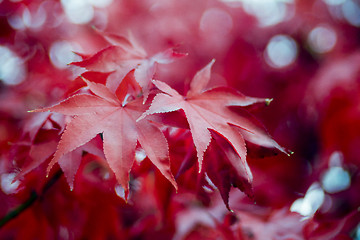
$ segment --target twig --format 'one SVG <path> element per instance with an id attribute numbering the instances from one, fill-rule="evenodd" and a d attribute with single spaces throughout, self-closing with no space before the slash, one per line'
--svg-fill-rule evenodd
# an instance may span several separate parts
<path id="1" fill-rule="evenodd" d="M 64 173 L 60 170 L 58 170 L 52 177 L 44 186 L 41 191 L 40 195 L 35 192 L 37 191 L 32 191 L 28 199 L 17 207 L 9 212 L 9 213 L 0 220 L 0 228 L 16 217 L 23 212 L 28 208 L 37 200 L 43 198 L 44 195 Z"/>

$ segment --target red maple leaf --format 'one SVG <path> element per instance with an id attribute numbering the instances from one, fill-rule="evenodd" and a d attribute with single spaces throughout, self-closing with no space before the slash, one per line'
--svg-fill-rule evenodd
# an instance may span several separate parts
<path id="1" fill-rule="evenodd" d="M 229 194 L 232 186 L 236 187 L 246 194 L 249 198 L 253 200 L 254 198 L 252 187 L 252 183 L 253 177 L 249 167 L 247 164 L 242 164 L 241 160 L 231 146 L 226 140 L 219 136 L 215 133 L 213 133 L 212 136 L 216 141 L 211 141 L 208 149 L 205 154 L 206 160 L 204 163 L 204 169 L 212 184 L 216 186 L 227 208 L 230 210 L 229 201 Z"/>
<path id="2" fill-rule="evenodd" d="M 190 85 L 190 89 L 185 97 L 181 95 L 164 82 L 153 80 L 154 85 L 164 93 L 160 93 L 155 96 L 150 107 L 138 120 L 141 120 L 149 115 L 157 113 L 165 113 L 175 111 L 182 109 L 185 113 L 191 132 L 194 144 L 196 148 L 199 165 L 199 173 L 202 169 L 203 156 L 211 141 L 211 134 L 209 128 L 224 137 L 232 146 L 241 159 L 241 162 L 249 174 L 250 172 L 246 160 L 246 154 L 245 139 L 261 146 L 274 147 L 286 153 L 286 151 L 273 140 L 262 126 L 254 120 L 249 113 L 245 110 L 234 112 L 228 107 L 233 106 L 245 107 L 257 103 L 268 103 L 270 99 L 264 99 L 248 97 L 232 89 L 223 87 L 215 88 L 204 91 L 210 79 L 211 68 L 215 60 L 196 73 Z M 250 174 L 247 179 L 251 182 Z"/>
<path id="3" fill-rule="evenodd" d="M 62 127 L 58 124 L 63 120 L 62 118 L 59 122 L 54 114 L 48 113 L 41 113 L 43 114 L 38 114 L 30 119 L 25 125 L 22 140 L 13 145 L 11 156 L 14 160 L 15 166 L 21 169 L 14 180 L 18 180 L 31 171 L 37 167 L 50 157 L 55 152 L 57 143 L 59 136 L 58 134 Z"/>
<path id="4" fill-rule="evenodd" d="M 149 57 L 146 52 L 135 40 L 131 35 L 129 39 L 119 35 L 100 32 L 98 31 L 100 36 L 110 43 L 111 45 L 89 57 L 84 57 L 83 61 L 77 62 L 73 62 L 72 65 L 74 65 L 85 68 L 90 71 L 101 72 L 114 72 L 108 77 L 106 85 L 111 89 L 116 89 L 120 82 L 131 70 L 135 70 L 134 75 L 137 82 L 143 91 L 144 97 L 144 101 L 146 101 L 149 91 L 152 77 L 154 76 L 157 64 L 168 64 L 181 57 L 186 56 L 186 54 L 178 53 L 171 48 Z"/>
<path id="5" fill-rule="evenodd" d="M 120 85 L 115 94 L 111 92 L 105 85 L 84 80 L 94 95 L 86 94 L 79 94 L 71 97 L 52 107 L 31 111 L 34 112 L 42 112 L 51 111 L 73 116 L 72 120 L 68 123 L 59 143 L 53 158 L 48 167 L 48 173 L 56 161 L 60 163 L 63 170 L 69 172 L 64 175 L 73 176 L 74 168 L 74 162 L 64 160 L 64 156 L 90 141 L 100 133 L 103 133 L 103 147 L 106 159 L 109 165 L 115 174 L 117 181 L 125 188 L 125 197 L 127 198 L 129 190 L 129 173 L 133 165 L 136 145 L 138 141 L 151 161 L 154 163 L 164 176 L 177 188 L 177 185 L 170 170 L 168 148 L 168 144 L 161 130 L 147 120 L 140 121 L 136 121 L 148 106 L 142 103 L 142 97 L 127 103 L 123 102 L 126 97 Z M 125 81 L 131 83 L 131 79 Z M 78 162 L 75 167 L 78 168 Z"/>

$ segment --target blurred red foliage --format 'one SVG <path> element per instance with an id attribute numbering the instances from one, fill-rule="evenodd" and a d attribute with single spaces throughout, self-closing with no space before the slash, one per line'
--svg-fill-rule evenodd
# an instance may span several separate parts
<path id="1" fill-rule="evenodd" d="M 195 1 L 156 0 L 110 1 L 0 0 L 0 239 L 237 239 L 241 240 L 320 239 L 360 239 L 360 162 L 359 158 L 360 130 L 360 2 L 352 0 L 280 1 L 217 0 Z M 150 115 L 147 121 L 161 131 L 167 140 L 171 170 L 178 187 L 177 191 L 158 169 L 140 142 L 130 152 L 135 155 L 129 178 L 129 196 L 125 202 L 126 185 L 120 185 L 102 150 L 104 135 L 98 134 L 93 140 L 71 152 L 67 166 L 55 164 L 47 178 L 46 169 L 54 154 L 66 126 L 73 118 L 55 113 L 30 113 L 26 111 L 50 106 L 76 94 L 92 94 L 80 75 L 91 82 L 107 86 L 125 105 L 143 93 L 148 100 L 143 108 L 148 109 L 155 95 L 164 95 L 150 83 L 151 78 L 165 82 L 184 97 L 192 89 L 191 78 L 212 59 L 216 60 L 207 86 L 198 85 L 206 89 L 227 86 L 255 98 L 274 98 L 270 105 L 256 104 L 239 109 L 231 108 L 232 113 L 249 112 L 262 122 L 274 140 L 294 153 L 290 157 L 259 140 L 247 142 L 247 162 L 253 178 L 245 178 L 232 165 L 236 160 L 240 161 L 239 152 L 214 129 L 211 133 L 211 144 L 205 146 L 203 170 L 200 174 L 197 162 L 200 148 L 194 146 L 192 133 L 183 111 Z M 68 182 L 75 185 L 71 191 Z M 71 164 L 81 162 L 77 168 Z M 187 53 L 186 57 L 176 53 Z"/>

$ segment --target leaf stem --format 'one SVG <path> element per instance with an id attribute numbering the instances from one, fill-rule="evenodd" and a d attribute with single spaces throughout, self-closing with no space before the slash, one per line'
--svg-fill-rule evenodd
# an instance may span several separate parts
<path id="1" fill-rule="evenodd" d="M 38 197 L 38 194 L 34 191 L 32 191 L 29 198 L 23 203 L 13 210 L 11 211 L 4 217 L 0 220 L 0 228 L 2 227 L 11 220 L 15 218 L 21 213 L 24 211 L 34 203 Z"/>
<path id="2" fill-rule="evenodd" d="M 58 170 L 52 177 L 43 187 L 40 195 L 35 191 L 33 190 L 27 200 L 12 210 L 5 216 L 1 219 L 0 220 L 0 228 L 2 227 L 13 219 L 15 218 L 23 212 L 28 208 L 33 205 L 34 202 L 39 199 L 43 198 L 44 194 L 52 187 L 63 174 L 62 170 Z"/>

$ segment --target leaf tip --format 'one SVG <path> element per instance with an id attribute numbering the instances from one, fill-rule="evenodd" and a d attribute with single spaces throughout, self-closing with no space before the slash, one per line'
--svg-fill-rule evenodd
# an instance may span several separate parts
<path id="1" fill-rule="evenodd" d="M 66 177 L 66 173 L 65 176 L 68 182 L 70 192 L 71 190 L 71 193 L 74 189 L 74 178 L 69 181 L 67 175 Z"/>
<path id="2" fill-rule="evenodd" d="M 88 83 L 88 80 L 84 77 L 82 75 L 78 76 L 86 83 Z"/>
<path id="3" fill-rule="evenodd" d="M 199 164 L 199 168 L 198 173 L 200 174 L 202 171 L 202 167 L 200 162 Z"/>
<path id="4" fill-rule="evenodd" d="M 125 189 L 124 194 L 125 194 L 124 199 L 126 204 L 128 204 L 129 198 L 129 189 Z"/>
<path id="5" fill-rule="evenodd" d="M 273 98 L 269 98 L 265 99 L 265 102 L 266 106 L 269 106 L 270 104 L 273 100 Z"/>
<path id="6" fill-rule="evenodd" d="M 54 162 L 53 164 L 54 158 L 49 164 L 46 171 L 46 178 L 48 178 L 51 170 L 54 164 Z"/>
<path id="7" fill-rule="evenodd" d="M 178 191 L 178 186 L 173 176 L 171 182 L 171 183 L 175 189 L 177 195 Z"/>
<path id="8" fill-rule="evenodd" d="M 216 60 L 214 57 L 208 64 L 206 67 L 209 67 L 211 69 L 214 64 Z"/>
<path id="9" fill-rule="evenodd" d="M 46 108 L 42 108 L 44 109 L 37 109 L 29 110 L 26 112 L 30 113 L 43 112 L 50 112 L 50 110 Z"/>

